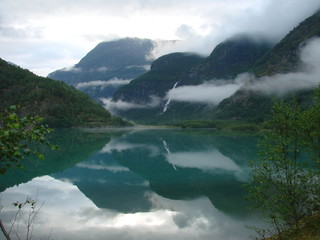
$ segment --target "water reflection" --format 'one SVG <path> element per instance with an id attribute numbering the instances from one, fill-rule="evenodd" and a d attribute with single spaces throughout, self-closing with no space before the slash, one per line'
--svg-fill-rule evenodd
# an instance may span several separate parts
<path id="1" fill-rule="evenodd" d="M 70 160 L 75 165 L 64 170 L 60 169 L 49 176 L 39 177 L 17 187 L 8 188 L 3 194 L 5 206 L 28 195 L 33 195 L 39 188 L 39 199 L 46 202 L 40 213 L 36 228 L 37 236 L 48 234 L 53 227 L 54 239 L 93 239 L 130 239 L 208 239 L 247 239 L 248 231 L 243 225 L 252 225 L 258 220 L 247 212 L 244 192 L 241 186 L 248 178 L 247 160 L 255 157 L 255 138 L 243 136 L 224 136 L 202 132 L 193 132 L 160 130 L 150 131 L 101 133 L 98 137 L 86 135 L 86 143 L 75 148 L 82 152 L 80 161 Z M 9 208 L 1 213 L 8 218 L 11 213 Z M 70 149 L 70 142 L 75 142 L 70 139 L 66 145 Z M 68 161 L 68 156 L 64 156 L 64 161 Z M 37 176 L 48 174 L 46 169 L 43 174 Z M 37 174 L 42 170 L 36 169 Z M 53 153 L 50 158 L 55 158 Z"/>
<path id="2" fill-rule="evenodd" d="M 207 196 L 214 206 L 226 213 L 236 216 L 247 214 L 246 203 L 244 200 L 244 192 L 241 187 L 246 180 L 248 175 L 248 169 L 246 164 L 247 159 L 252 159 L 255 155 L 254 149 L 255 143 L 247 144 L 253 139 L 249 137 L 230 137 L 233 144 L 234 138 L 237 138 L 238 142 L 237 146 L 229 145 L 230 149 L 228 149 L 229 154 L 235 155 L 232 149 L 241 147 L 246 148 L 246 156 L 238 157 L 234 160 L 223 154 L 217 148 L 215 143 L 221 141 L 225 141 L 224 147 L 228 147 L 227 141 L 228 137 L 204 134 L 198 134 L 196 135 L 182 131 L 172 132 L 165 131 L 151 132 L 145 131 L 122 136 L 116 142 L 112 141 L 106 146 L 120 164 L 127 167 L 132 172 L 148 181 L 152 190 L 161 196 L 172 199 L 190 199 L 202 196 Z M 113 150 L 111 146 L 126 146 L 126 148 L 114 148 Z M 242 161 L 244 157 L 246 161 Z M 233 202 L 237 202 L 236 206 Z"/>
<path id="3" fill-rule="evenodd" d="M 11 199 L 19 199 L 23 200 L 25 194 L 35 194 L 39 188 L 39 202 L 45 201 L 45 204 L 39 213 L 35 226 L 35 232 L 37 237 L 45 239 L 53 228 L 52 236 L 55 239 L 94 239 L 116 239 L 173 239 L 223 239 L 247 239 L 247 233 L 244 224 L 253 224 L 252 219 L 246 219 L 239 221 L 229 217 L 222 212 L 213 207 L 210 201 L 204 197 L 186 201 L 166 199 L 152 192 L 147 192 L 145 196 L 150 202 L 151 208 L 149 212 L 123 213 L 107 209 L 100 209 L 89 199 L 85 197 L 77 187 L 70 183 L 62 181 L 49 177 L 39 177 L 28 183 L 12 188 L 7 189 L 3 194 L 4 205 L 9 206 Z M 6 208 L 3 214 L 7 217 L 5 220 L 12 219 L 14 212 L 10 209 Z"/>

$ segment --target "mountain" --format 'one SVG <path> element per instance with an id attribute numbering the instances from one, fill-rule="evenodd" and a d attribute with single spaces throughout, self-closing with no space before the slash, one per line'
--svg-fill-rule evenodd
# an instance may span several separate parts
<path id="1" fill-rule="evenodd" d="M 289 33 L 265 55 L 257 61 L 252 69 L 253 73 L 263 81 L 263 77 L 278 74 L 285 74 L 291 72 L 297 72 L 301 66 L 300 52 L 302 47 L 305 46 L 309 39 L 316 37 L 320 37 L 320 10 L 313 15 L 302 22 Z M 267 119 L 272 103 L 271 97 L 278 97 L 264 94 L 258 91 L 254 91 L 242 88 L 230 97 L 220 103 L 213 114 L 213 118 L 228 119 L 239 119 L 257 121 Z M 295 92 L 298 100 L 302 105 L 306 105 L 310 100 L 312 96 L 312 90 L 300 90 Z M 292 94 L 292 92 L 287 94 Z"/>
<path id="2" fill-rule="evenodd" d="M 188 53 L 175 53 L 163 56 L 153 62 L 150 71 L 132 81 L 127 85 L 120 88 L 114 94 L 113 99 L 114 105 L 121 102 L 134 103 L 138 107 L 127 109 L 116 108 L 112 110 L 121 116 L 135 121 L 147 123 L 168 122 L 190 119 L 204 118 L 214 109 L 212 105 L 201 103 L 180 102 L 172 101 L 166 95 L 169 90 L 177 87 L 188 86 L 194 86 L 202 84 L 208 81 L 219 83 L 221 79 L 231 79 L 240 73 L 253 67 L 256 61 L 272 47 L 272 44 L 262 39 L 258 40 L 245 35 L 239 35 L 219 44 L 207 58 L 203 58 L 194 54 Z"/>
<path id="3" fill-rule="evenodd" d="M 128 102 L 143 103 L 141 104 L 147 103 L 152 100 L 152 97 L 156 96 L 162 98 L 164 97 L 166 92 L 173 87 L 176 83 L 180 81 L 188 74 L 188 70 L 193 66 L 203 61 L 203 58 L 197 55 L 189 53 L 172 53 L 159 58 L 152 63 L 150 71 L 137 78 L 132 81 L 127 85 L 122 87 L 114 94 L 113 99 L 116 100 L 120 100 Z"/>
<path id="4" fill-rule="evenodd" d="M 320 36 L 320 10 L 313 15 L 308 18 L 302 22 L 289 33 L 276 45 L 267 54 L 257 61 L 253 71 L 257 76 L 261 76 L 272 75 L 278 73 L 284 73 L 291 72 L 295 70 L 299 67 L 300 61 L 300 50 L 306 42 L 307 40 L 315 37 Z"/>
<path id="5" fill-rule="evenodd" d="M 251 70 L 257 60 L 273 47 L 273 43 L 261 37 L 257 37 L 244 34 L 239 34 L 232 37 L 217 45 L 210 55 L 206 58 L 205 62 L 191 70 L 192 72 L 197 74 L 192 75 L 194 82 L 195 75 L 199 82 L 204 80 L 217 79 L 230 79 L 235 78 L 239 74 Z"/>
<path id="6" fill-rule="evenodd" d="M 127 38 L 114 41 L 100 43 L 75 65 L 70 68 L 65 68 L 51 73 L 47 76 L 56 80 L 60 80 L 81 90 L 96 100 L 99 100 L 100 97 L 109 97 L 121 86 L 126 84 L 131 80 L 146 72 L 150 67 L 152 61 L 148 57 L 150 54 L 156 43 L 148 39 Z"/>
<path id="7" fill-rule="evenodd" d="M 160 121 L 164 122 L 171 121 L 177 117 L 165 114 L 170 102 L 165 98 L 168 90 L 180 85 L 182 80 L 188 76 L 188 70 L 194 66 L 202 62 L 205 59 L 195 54 L 187 53 L 172 53 L 159 58 L 153 62 L 150 71 L 135 79 L 127 85 L 120 88 L 114 95 L 112 100 L 115 104 L 124 102 L 129 104 L 134 102 L 134 108 L 117 108 L 113 109 L 116 114 L 131 120 L 149 124 L 155 124 Z M 188 117 L 188 113 L 181 108 L 183 115 Z"/>
<path id="8" fill-rule="evenodd" d="M 67 127 L 90 126 L 120 126 L 129 124 L 117 117 L 114 117 L 100 105 L 96 103 L 85 94 L 64 83 L 47 78 L 40 77 L 26 70 L 8 63 L 0 58 L 0 113 L 12 105 L 20 105 L 20 115 L 38 115 L 45 118 L 47 124 L 52 127 Z"/>
<path id="9" fill-rule="evenodd" d="M 202 119 L 210 120 L 215 119 L 241 120 L 259 122 L 263 121 L 268 118 L 272 104 L 272 98 L 290 98 L 294 92 L 299 102 L 304 106 L 310 104 L 312 97 L 312 89 L 300 87 L 308 76 L 308 66 L 301 59 L 304 48 L 315 38 L 320 36 L 320 10 L 302 22 L 290 32 L 278 43 L 274 45 L 265 40 L 244 35 L 238 35 L 219 44 L 208 57 L 193 63 L 187 66 L 183 66 L 182 61 L 186 56 L 180 53 L 180 58 L 172 58 L 176 54 L 164 56 L 153 63 L 153 68 L 142 76 L 135 79 L 128 85 L 119 89 L 115 94 L 112 102 L 105 102 L 107 107 L 120 116 L 139 122 L 156 124 L 157 123 L 171 123 L 183 120 Z M 230 92 L 229 95 L 222 95 L 216 102 L 212 101 L 225 91 L 226 87 L 235 87 L 234 93 Z M 269 87 L 269 92 L 258 86 L 268 85 L 271 78 L 274 82 Z M 167 62 L 157 72 L 156 67 L 161 61 Z M 215 89 L 212 93 L 206 90 L 211 87 Z M 170 68 L 174 68 L 175 72 L 171 75 Z M 282 78 L 286 78 L 286 83 L 284 83 Z M 208 101 L 202 101 L 206 97 Z"/>

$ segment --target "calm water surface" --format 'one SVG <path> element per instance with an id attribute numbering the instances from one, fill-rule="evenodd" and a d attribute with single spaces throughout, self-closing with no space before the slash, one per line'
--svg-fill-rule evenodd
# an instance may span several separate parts
<path id="1" fill-rule="evenodd" d="M 252 231 L 244 226 L 249 225 L 256 225 L 259 221 L 256 215 L 248 211 L 242 186 L 249 178 L 250 171 L 247 165 L 248 160 L 256 158 L 256 138 L 251 136 L 224 136 L 211 130 L 193 131 L 171 130 L 109 131 L 95 130 L 56 130 L 51 141 L 60 146 L 62 150 L 55 152 L 47 152 L 45 161 L 33 160 L 25 161 L 25 170 L 15 170 L 0 178 L 0 188 L 3 208 L 0 214 L 3 221 L 8 225 L 14 216 L 13 202 L 25 200 L 28 195 L 37 200 L 39 204 L 44 202 L 35 222 L 34 229 L 34 239 L 46 239 L 51 231 L 51 239 L 61 240 L 90 239 L 100 240 L 105 239 L 119 240 L 168 239 L 198 240 L 209 239 L 248 239 Z"/>

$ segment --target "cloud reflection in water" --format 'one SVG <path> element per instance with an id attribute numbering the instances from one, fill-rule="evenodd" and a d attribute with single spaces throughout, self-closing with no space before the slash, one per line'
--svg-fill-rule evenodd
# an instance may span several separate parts
<path id="1" fill-rule="evenodd" d="M 192 200 L 172 200 L 164 198 L 152 192 L 148 192 L 144 195 L 151 202 L 152 208 L 149 212 L 141 212 L 124 214 L 113 210 L 97 208 L 92 201 L 79 191 L 77 187 L 68 182 L 60 181 L 48 176 L 36 178 L 30 182 L 8 189 L 2 193 L 3 203 L 5 207 L 1 213 L 7 219 L 12 218 L 11 203 L 12 199 L 23 201 L 28 196 L 34 196 L 38 188 L 39 194 L 38 201 L 45 203 L 38 216 L 35 227 L 35 235 L 41 237 L 47 236 L 52 228 L 54 239 L 67 239 L 71 240 L 76 239 L 137 239 L 141 240 L 146 239 L 210 239 L 243 239 L 247 237 L 247 231 L 244 227 L 245 224 L 253 220 L 248 219 L 242 220 L 233 219 L 214 208 L 208 198 L 202 197 Z"/>

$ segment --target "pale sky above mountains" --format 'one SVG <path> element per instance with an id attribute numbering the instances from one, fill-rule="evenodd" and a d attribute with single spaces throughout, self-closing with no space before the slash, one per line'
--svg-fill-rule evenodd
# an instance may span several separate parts
<path id="1" fill-rule="evenodd" d="M 315 12 L 320 6 L 320 0 L 191 0 L 77 0 L 0 0 L 0 58 L 10 61 L 39 75 L 45 76 L 52 71 L 75 64 L 89 51 L 102 41 L 107 41 L 125 37 L 133 37 L 168 40 L 177 39 L 182 40 L 172 51 L 193 51 L 201 54 L 208 55 L 218 43 L 235 34 L 242 33 L 250 33 L 266 35 L 274 41 L 279 40 L 300 22 Z"/>

